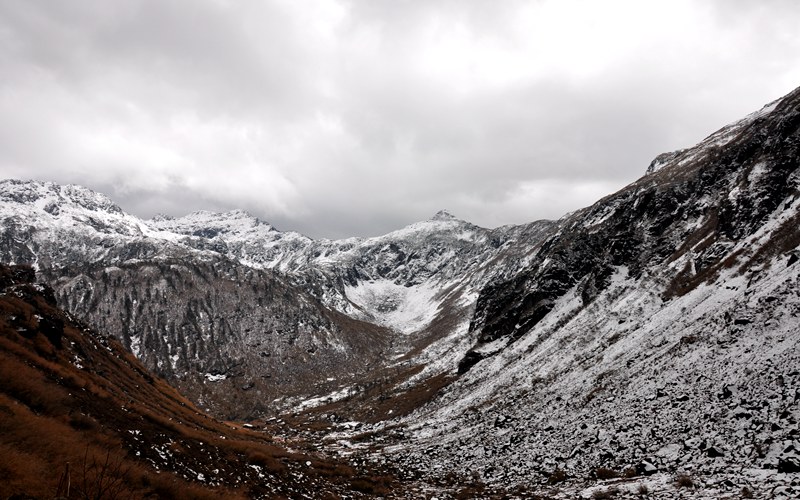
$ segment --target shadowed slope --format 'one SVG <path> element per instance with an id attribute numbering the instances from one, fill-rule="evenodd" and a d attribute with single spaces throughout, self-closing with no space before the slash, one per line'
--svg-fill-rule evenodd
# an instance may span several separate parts
<path id="1" fill-rule="evenodd" d="M 264 433 L 237 429 L 209 418 L 160 379 L 150 375 L 139 362 L 114 339 L 96 333 L 56 307 L 53 292 L 47 286 L 33 284 L 34 272 L 30 268 L 1 266 L 0 271 L 0 456 L 0 497 L 23 493 L 44 499 L 66 494 L 68 476 L 73 499 L 87 494 L 94 498 L 220 498 L 259 497 L 272 498 L 310 496 L 318 498 L 362 495 L 360 491 L 386 491 L 393 479 L 381 475 L 376 479 L 364 470 L 357 472 L 347 464 L 334 462 L 318 455 L 289 451 L 287 445 L 299 449 L 306 446 L 301 442 L 278 444 Z"/>

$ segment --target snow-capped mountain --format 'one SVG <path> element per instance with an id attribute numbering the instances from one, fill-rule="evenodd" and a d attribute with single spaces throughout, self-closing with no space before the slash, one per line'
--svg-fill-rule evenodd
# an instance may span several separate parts
<path id="1" fill-rule="evenodd" d="M 439 293 L 457 284 L 466 285 L 469 280 L 471 293 L 483 283 L 474 274 L 481 264 L 506 250 L 522 239 L 526 247 L 533 247 L 539 235 L 553 224 L 547 220 L 529 225 L 488 230 L 460 220 L 443 209 L 430 219 L 378 237 L 337 240 L 314 240 L 294 232 L 281 232 L 243 211 L 224 213 L 197 212 L 181 218 L 158 217 L 145 223 L 154 230 L 184 236 L 181 243 L 199 250 L 212 250 L 246 266 L 259 269 L 272 269 L 291 277 L 306 290 L 313 290 L 324 304 L 341 312 L 379 323 L 405 333 L 420 329 L 428 324 L 423 317 L 407 317 L 411 310 L 436 310 L 443 297 L 434 297 Z"/>
<path id="2" fill-rule="evenodd" d="M 359 418 L 371 422 L 369 447 L 382 459 L 427 478 L 473 480 L 495 488 L 519 486 L 524 491 L 566 481 L 561 498 L 610 496 L 613 488 L 654 492 L 663 497 L 675 496 L 674 475 L 684 474 L 698 499 L 735 494 L 793 498 L 800 490 L 793 482 L 799 470 L 800 366 L 800 144 L 800 89 L 715 133 L 695 147 L 657 156 L 639 181 L 559 220 L 493 229 L 480 228 L 444 212 L 384 236 L 330 241 L 282 232 L 244 212 L 208 213 L 144 221 L 126 214 L 106 198 L 80 187 L 16 181 L 0 182 L 0 250 L 6 262 L 33 262 L 53 285 L 66 308 L 116 335 L 138 356 L 198 401 L 227 416 L 250 416 L 285 404 L 323 422 Z M 351 423 L 327 437 L 332 448 L 352 453 Z M 596 483 L 613 475 L 632 476 L 612 484 Z"/>
<path id="3" fill-rule="evenodd" d="M 388 425 L 403 428 L 404 440 L 383 449 L 402 463 L 438 476 L 466 469 L 490 484 L 553 484 L 563 480 L 595 486 L 570 490 L 574 496 L 601 498 L 641 488 L 670 497 L 676 495 L 675 474 L 691 477 L 692 498 L 720 498 L 745 491 L 760 498 L 796 498 L 800 460 L 800 263 L 800 88 L 753 115 L 719 131 L 695 147 L 659 157 L 641 179 L 592 206 L 565 217 L 547 237 L 521 272 L 489 282 L 480 292 L 470 330 L 479 339 L 459 366 L 463 375 L 417 412 Z M 596 480 L 626 473 L 636 478 L 597 484 Z"/>
<path id="4" fill-rule="evenodd" d="M 251 416 L 278 406 L 272 400 L 294 396 L 319 396 L 350 388 L 368 371 L 376 372 L 388 367 L 425 364 L 429 359 L 448 360 L 424 375 L 457 363 L 474 341 L 466 333 L 479 288 L 488 280 L 519 268 L 552 224 L 548 221 L 489 230 L 462 221 L 443 210 L 430 219 L 380 237 L 339 240 L 314 240 L 294 232 L 282 232 L 241 210 L 225 213 L 198 212 L 179 218 L 159 216 L 147 222 L 125 213 L 105 196 L 81 187 L 9 180 L 0 183 L 0 217 L 3 259 L 10 263 L 31 263 L 52 283 L 65 307 L 104 331 L 110 331 L 149 366 L 198 401 L 226 416 Z M 492 263 L 506 260 L 513 265 L 496 266 Z"/>
<path id="5" fill-rule="evenodd" d="M 155 234 L 149 227 L 136 217 L 126 214 L 106 196 L 82 187 L 73 185 L 61 186 L 51 183 L 5 180 L 0 185 L 0 195 L 3 245 L 1 249 L 3 262 L 21 262 L 30 263 L 44 269 L 56 268 L 78 263 L 146 258 L 159 255 L 170 242 L 171 234 Z M 136 248 L 127 248 L 130 254 L 119 254 L 119 242 L 148 242 Z M 163 243 L 156 246 L 155 242 Z"/>

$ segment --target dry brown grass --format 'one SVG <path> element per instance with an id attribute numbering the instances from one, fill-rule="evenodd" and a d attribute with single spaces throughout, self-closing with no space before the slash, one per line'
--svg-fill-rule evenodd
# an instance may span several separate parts
<path id="1" fill-rule="evenodd" d="M 350 484 L 353 490 L 375 496 L 385 496 L 389 494 L 393 491 L 394 478 L 387 476 L 359 476 L 351 480 Z"/>
<path id="2" fill-rule="evenodd" d="M 364 391 L 346 399 L 314 408 L 297 418 L 286 417 L 287 422 L 312 430 L 322 430 L 329 427 L 330 423 L 317 420 L 319 415 L 334 413 L 345 416 L 349 419 L 373 423 L 406 415 L 435 398 L 439 392 L 456 378 L 448 373 L 442 373 L 421 381 L 412 387 L 402 391 L 397 388 L 401 383 L 422 370 L 422 366 L 414 366 L 399 371 L 375 374 L 373 378 L 374 383 L 366 387 Z"/>
<path id="3" fill-rule="evenodd" d="M 557 468 L 548 476 L 548 484 L 557 484 L 566 481 L 567 477 L 566 473 L 563 469 Z"/>
<path id="4" fill-rule="evenodd" d="M 32 496 L 44 498 L 48 496 L 52 496 L 55 491 L 46 479 L 53 473 L 49 464 L 42 460 L 38 453 L 27 452 L 14 445 L 2 441 L 0 443 L 0 454 L 3 458 L 0 462 L 0 476 L 2 480 L 0 484 L 0 497 L 6 498 L 15 493 L 25 492 Z"/>
<path id="5" fill-rule="evenodd" d="M 260 465 L 276 485 L 293 485 L 288 464 L 308 461 L 309 457 L 291 453 L 269 443 L 257 433 L 234 429 L 205 415 L 161 379 L 152 376 L 115 341 L 82 331 L 84 326 L 71 324 L 61 312 L 35 297 L 24 300 L 8 295 L 0 295 L 0 458 L 0 499 L 19 494 L 47 498 L 65 494 L 66 482 L 59 483 L 69 466 L 71 485 L 70 498 L 174 498 L 178 499 L 245 498 L 255 485 L 245 478 L 240 489 L 214 488 L 189 481 L 165 469 L 167 462 L 157 472 L 144 458 L 154 447 L 176 443 L 170 450 L 179 461 L 197 470 L 222 469 L 232 485 L 248 463 Z M 381 491 L 386 481 L 356 476 L 354 469 L 315 459 L 312 473 L 329 479 L 336 489 L 360 488 Z M 63 343 L 56 345 L 35 329 L 35 314 L 64 319 Z M 140 442 L 134 442 L 128 429 L 138 429 Z M 85 367 L 79 368 L 72 362 L 77 355 Z M 140 450 L 143 456 L 136 458 L 130 447 Z M 349 486 L 349 480 L 357 477 L 359 481 Z M 272 496 L 271 489 L 266 488 L 263 494 Z M 212 457 L 220 462 L 208 463 Z"/>
<path id="6" fill-rule="evenodd" d="M 305 488 L 306 495 L 342 497 L 338 492 L 357 491 L 384 494 L 393 489 L 395 478 L 367 470 L 356 470 L 339 462 L 292 452 L 271 443 L 271 438 L 254 431 L 236 429 L 208 417 L 162 380 L 152 376 L 115 341 L 84 332 L 85 326 L 73 324 L 59 311 L 35 296 L 24 300 L 0 294 L 0 472 L 0 499 L 18 494 L 51 499 L 59 492 L 59 482 L 70 464 L 71 498 L 81 495 L 88 498 L 165 498 L 186 499 L 245 498 L 254 494 L 264 497 L 282 497 Z M 36 314 L 64 319 L 63 342 L 59 346 L 40 333 L 26 328 Z M 207 473 L 218 468 L 221 483 L 240 485 L 235 489 L 212 487 L 185 479 L 168 467 L 179 462 L 190 469 Z M 157 472 L 145 458 L 158 460 L 154 447 L 168 447 L 175 460 L 163 462 Z M 247 463 L 261 466 L 268 477 L 261 479 L 247 473 Z M 301 467 L 309 481 L 306 486 L 298 482 L 292 471 Z M 78 356 L 84 368 L 78 368 L 72 361 Z M 136 439 L 128 432 L 136 429 Z M 24 336 L 17 331 L 23 324 Z M 303 445 L 291 444 L 297 450 Z"/>
<path id="7" fill-rule="evenodd" d="M 617 478 L 621 476 L 619 472 L 613 469 L 605 467 L 600 467 L 595 470 L 595 477 L 600 480 L 605 480 Z"/>
<path id="8" fill-rule="evenodd" d="M 689 475 L 683 474 L 679 474 L 675 479 L 675 486 L 678 488 L 694 488 L 694 480 Z"/>
<path id="9" fill-rule="evenodd" d="M 67 391 L 63 388 L 48 382 L 42 373 L 17 359 L 0 352 L 0 391 L 35 412 L 55 416 L 64 414 L 68 412 Z"/>

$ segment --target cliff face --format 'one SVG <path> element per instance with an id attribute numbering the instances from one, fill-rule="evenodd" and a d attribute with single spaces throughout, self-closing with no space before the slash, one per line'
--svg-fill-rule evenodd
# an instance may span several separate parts
<path id="1" fill-rule="evenodd" d="M 60 303 L 79 317 L 89 318 L 96 327 L 112 332 L 144 363 L 200 405 L 226 418 L 250 418 L 274 409 L 275 398 L 288 398 L 306 393 L 308 386 L 321 390 L 333 388 L 363 376 L 366 368 L 379 360 L 389 341 L 388 332 L 379 327 L 352 319 L 323 307 L 314 297 L 290 285 L 271 272 L 246 268 L 224 259 L 202 262 L 179 259 L 160 259 L 156 261 L 130 262 L 117 266 L 89 265 L 65 273 L 67 277 L 53 279 Z"/>
<path id="2" fill-rule="evenodd" d="M 479 340 L 484 343 L 525 333 L 551 311 L 556 301 L 574 286 L 586 305 L 605 288 L 617 268 L 624 266 L 632 278 L 649 277 L 663 282 L 662 296 L 666 299 L 684 294 L 729 268 L 746 270 L 795 247 L 797 235 L 793 205 L 798 193 L 800 146 L 798 137 L 800 92 L 796 92 L 741 121 L 720 130 L 695 147 L 660 157 L 659 168 L 622 190 L 560 221 L 560 228 L 544 242 L 526 270 L 509 280 L 490 283 L 481 291 L 471 329 L 479 332 Z M 780 221 L 771 239 L 754 248 L 739 244 L 762 229 L 770 217 Z"/>

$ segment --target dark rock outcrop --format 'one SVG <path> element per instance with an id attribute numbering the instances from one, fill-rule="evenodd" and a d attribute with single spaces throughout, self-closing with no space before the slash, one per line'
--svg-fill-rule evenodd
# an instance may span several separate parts
<path id="1" fill-rule="evenodd" d="M 663 272 L 670 282 L 664 293 L 665 298 L 684 294 L 729 266 L 752 266 L 763 254 L 747 260 L 737 260 L 726 251 L 737 242 L 757 231 L 770 214 L 800 195 L 800 93 L 800 88 L 784 98 L 767 114 L 723 129 L 696 147 L 656 158 L 663 166 L 622 190 L 560 221 L 560 230 L 544 242 L 526 270 L 509 280 L 489 283 L 481 292 L 469 330 L 478 332 L 479 342 L 486 343 L 504 337 L 515 338 L 531 328 L 549 313 L 554 301 L 576 285 L 585 306 L 606 286 L 614 268 L 626 267 L 629 276 L 636 278 L 646 269 L 666 269 L 670 263 L 690 253 L 693 259 L 675 275 Z M 785 239 L 776 241 L 770 252 L 786 252 L 798 244 L 797 221 L 787 221 Z M 716 144 L 725 141 L 724 148 Z"/>

